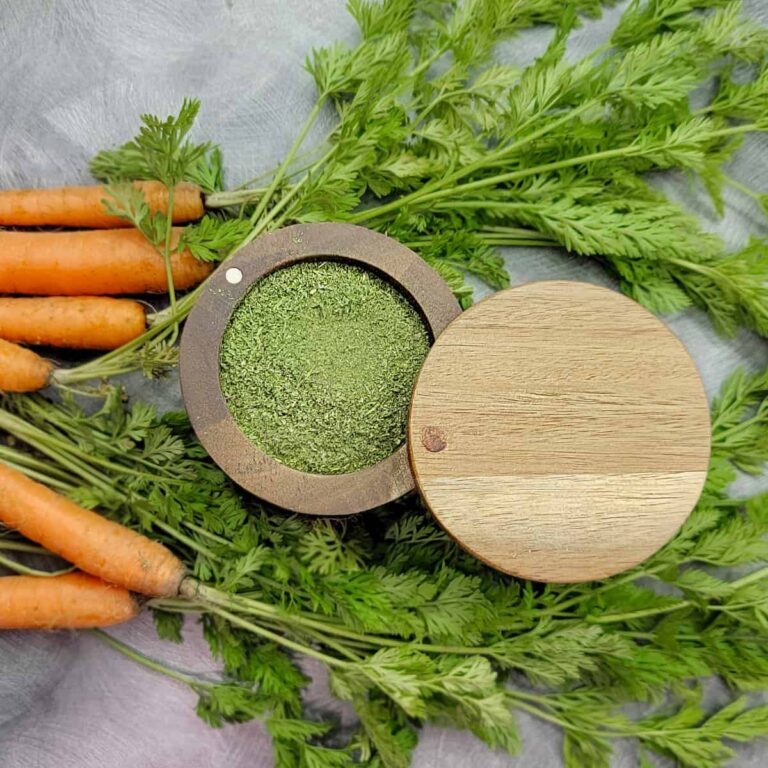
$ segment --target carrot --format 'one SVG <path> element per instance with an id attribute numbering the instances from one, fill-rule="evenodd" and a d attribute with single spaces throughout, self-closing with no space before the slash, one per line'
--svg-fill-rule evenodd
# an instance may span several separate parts
<path id="1" fill-rule="evenodd" d="M 184 574 L 183 564 L 165 546 L 80 506 L 0 462 L 0 521 L 81 569 L 108 582 L 142 594 L 161 597 L 177 596 Z"/>
<path id="2" fill-rule="evenodd" d="M 0 578 L 0 629 L 69 629 L 110 626 L 133 618 L 139 613 L 139 605 L 128 590 L 104 582 L 90 575 L 75 572 L 52 577 L 32 576 L 8 576 Z"/>
<path id="3" fill-rule="evenodd" d="M 145 314 L 142 305 L 133 300 L 101 297 L 48 297 L 44 298 L 0 298 L 0 338 L 8 341 L 77 349 L 111 350 L 119 347 L 140 335 L 145 329 Z"/>
<path id="4" fill-rule="evenodd" d="M 0 226 L 59 226 L 77 228 L 99 228 L 130 227 L 131 223 L 118 217 L 107 215 L 103 201 L 109 197 L 103 186 L 96 185 L 38 189 L 0 190 Z M 183 182 L 174 188 L 173 222 L 181 223 L 200 218 L 204 212 L 202 192 L 198 185 Z M 162 183 L 154 181 L 134 182 L 134 186 L 142 189 L 149 208 L 153 211 L 167 212 L 168 190 Z"/>
<path id="5" fill-rule="evenodd" d="M 51 363 L 31 351 L 10 342 L 0 339 L 0 392 L 27 392 L 36 391 L 46 386 L 50 378 L 53 368 Z"/>
<path id="6" fill-rule="evenodd" d="M 0 231 L 0 291 L 7 293 L 73 296 L 156 292 L 167 290 L 165 263 L 160 253 L 136 230 L 93 230 L 95 231 L 38 232 Z M 174 284 L 177 289 L 188 288 L 202 281 L 212 271 L 212 266 L 194 258 L 189 251 L 173 254 L 172 263 Z M 173 245 L 177 244 L 182 228 L 174 228 Z"/>

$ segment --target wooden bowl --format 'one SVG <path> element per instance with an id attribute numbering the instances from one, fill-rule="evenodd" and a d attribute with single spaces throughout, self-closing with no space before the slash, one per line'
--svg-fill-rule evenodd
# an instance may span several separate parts
<path id="1" fill-rule="evenodd" d="M 292 511 L 316 515 L 347 515 L 378 507 L 415 489 L 405 443 L 383 461 L 350 474 L 322 475 L 303 472 L 282 464 L 256 447 L 240 430 L 230 412 L 220 386 L 219 355 L 222 338 L 234 309 L 254 284 L 273 271 L 304 260 L 336 260 L 364 267 L 394 285 L 419 311 L 433 341 L 462 310 L 444 280 L 414 252 L 390 238 L 367 229 L 347 224 L 322 223 L 292 226 L 262 236 L 227 261 L 209 279 L 186 322 L 181 344 L 180 378 L 183 397 L 193 427 L 205 449 L 225 473 L 245 489 L 268 502 Z"/>

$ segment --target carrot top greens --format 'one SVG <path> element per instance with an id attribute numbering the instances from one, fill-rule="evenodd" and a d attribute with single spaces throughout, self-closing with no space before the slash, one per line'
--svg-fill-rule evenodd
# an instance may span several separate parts
<path id="1" fill-rule="evenodd" d="M 191 687 L 199 696 L 198 713 L 210 723 L 241 722 L 265 713 L 279 768 L 407 768 L 420 723 L 431 721 L 468 728 L 492 746 L 515 752 L 520 748 L 514 713 L 521 710 L 563 728 L 566 768 L 608 767 L 612 743 L 633 738 L 642 751 L 674 756 L 686 768 L 721 768 L 735 752 L 729 744 L 768 735 L 768 705 L 751 705 L 741 693 L 768 688 L 766 617 L 768 494 L 732 499 L 725 491 L 739 469 L 758 473 L 768 458 L 768 372 L 732 375 L 712 406 L 712 463 L 702 499 L 676 537 L 648 561 L 609 580 L 570 585 L 536 584 L 495 573 L 458 547 L 413 497 L 352 521 L 319 520 L 277 512 L 235 487 L 204 453 L 183 414 L 158 415 L 140 402 L 127 411 L 117 388 L 97 413 L 85 413 L 67 396 L 55 403 L 36 395 L 0 400 L 0 428 L 17 446 L 0 444 L 0 459 L 77 500 L 168 544 L 203 586 L 183 599 L 154 599 L 151 604 L 161 636 L 180 641 L 182 620 L 200 620 L 213 653 L 222 660 L 226 675 L 218 681 L 178 670 L 103 633 L 98 636 L 132 659 Z M 292 654 L 298 652 L 324 663 L 335 695 L 354 705 L 361 723 L 346 744 L 317 710 L 305 711 L 301 694 L 308 681 Z M 705 709 L 695 679 L 718 674 L 735 693 L 716 711 Z M 11 534 L 0 537 L 0 551 L 29 547 Z M 718 567 L 752 566 L 737 575 Z M 630 716 L 623 704 L 637 702 Z"/>
<path id="2" fill-rule="evenodd" d="M 251 288 L 234 312 L 222 342 L 220 382 L 231 413 L 243 432 L 262 450 L 292 468 L 319 474 L 340 474 L 360 469 L 387 458 L 404 441 L 409 403 L 415 379 L 430 346 L 427 331 L 416 310 L 396 289 L 369 271 L 351 265 L 325 261 L 301 263 L 273 272 Z"/>
<path id="3" fill-rule="evenodd" d="M 682 171 L 709 191 L 715 212 L 723 213 L 725 188 L 731 187 L 750 204 L 766 206 L 766 196 L 729 177 L 726 165 L 747 134 L 768 131 L 767 29 L 744 17 L 738 0 L 659 0 L 630 3 L 604 47 L 577 58 L 568 48 L 569 36 L 581 21 L 578 14 L 600 15 L 601 0 L 544 0 L 437 2 L 355 0 L 348 5 L 361 30 L 359 45 L 334 44 L 311 51 L 306 65 L 317 86 L 317 100 L 280 165 L 231 190 L 222 190 L 221 156 L 214 147 L 187 139 L 200 103 L 186 99 L 177 115 L 163 119 L 144 114 L 138 135 L 120 148 L 99 152 L 91 163 L 94 175 L 110 182 L 119 209 L 153 241 L 162 241 L 168 251 L 167 222 L 148 211 L 122 181 L 137 178 L 195 181 L 205 190 L 208 215 L 185 230 L 182 242 L 199 258 L 217 262 L 268 230 L 296 222 L 349 221 L 383 232 L 413 248 L 445 278 L 465 306 L 471 302 L 473 277 L 493 288 L 505 287 L 511 279 L 497 247 L 556 246 L 578 256 L 595 258 L 619 279 L 621 290 L 656 313 L 674 312 L 695 305 L 705 310 L 720 333 L 733 336 L 742 326 L 768 337 L 768 247 L 762 237 L 733 252 L 684 208 L 649 182 L 649 172 Z M 176 362 L 176 324 L 190 312 L 197 294 L 191 293 L 157 316 L 141 340 L 119 352 L 84 364 L 68 376 L 71 382 L 139 369 L 158 375 Z M 547 50 L 523 68 L 493 61 L 499 45 L 526 27 L 544 23 L 556 24 Z M 324 141 L 308 149 L 308 136 L 331 114 L 335 125 Z"/>

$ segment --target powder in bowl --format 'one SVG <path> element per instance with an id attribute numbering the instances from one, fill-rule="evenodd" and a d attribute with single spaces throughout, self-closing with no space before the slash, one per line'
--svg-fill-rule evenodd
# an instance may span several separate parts
<path id="1" fill-rule="evenodd" d="M 409 405 L 415 380 L 430 347 L 429 334 L 418 312 L 398 290 L 372 272 L 353 265 L 330 261 L 304 261 L 274 271 L 255 284 L 236 307 L 223 337 L 220 350 L 220 386 L 238 428 L 260 449 L 283 464 L 301 471 L 320 474 L 339 474 L 353 472 L 388 458 L 405 440 Z"/>

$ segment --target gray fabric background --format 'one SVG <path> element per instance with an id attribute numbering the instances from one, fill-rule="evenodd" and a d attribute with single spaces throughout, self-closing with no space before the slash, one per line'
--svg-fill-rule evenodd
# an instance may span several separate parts
<path id="1" fill-rule="evenodd" d="M 355 29 L 340 0 L 79 0 L 0 0 L 0 187 L 45 186 L 88 181 L 87 161 L 96 150 L 124 141 L 135 132 L 139 112 L 173 112 L 186 94 L 202 97 L 203 107 L 197 135 L 222 144 L 228 183 L 232 186 L 279 161 L 314 99 L 313 85 L 301 65 L 309 49 L 337 39 L 354 40 Z M 209 766 L 261 768 L 272 765 L 269 741 L 260 722 L 212 731 L 194 716 L 194 696 L 185 688 L 138 667 L 85 634 L 3 633 L 0 637 L 0 768 L 183 768 Z M 561 765 L 559 735 L 556 729 L 521 714 L 524 749 L 517 759 L 491 752 L 469 735 L 427 727 L 416 753 L 416 768 L 517 765 L 547 768 Z M 698 362 L 710 395 L 737 364 L 766 365 L 768 347 L 750 334 L 728 341 L 716 337 L 702 314 L 692 311 L 668 320 Z M 758 208 L 738 193 L 729 190 L 727 219 L 718 222 L 704 196 L 679 177 L 659 182 L 693 208 L 734 247 L 744 242 L 748 231 L 767 234 Z M 601 269 L 553 249 L 519 249 L 507 255 L 515 283 L 538 278 L 573 278 L 611 285 Z M 146 617 L 113 631 L 122 639 L 187 671 L 214 672 L 215 668 L 193 626 L 181 648 L 157 640 Z M 749 137 L 732 169 L 733 175 L 758 190 L 768 189 L 768 143 L 764 137 Z M 498 55 L 509 62 L 526 63 L 547 43 L 548 30 L 535 30 L 505 46 Z M 598 22 L 590 22 L 573 37 L 574 56 L 604 41 L 624 2 Z M 176 382 L 153 383 L 130 378 L 132 395 L 166 405 L 179 405 Z M 332 707 L 319 669 L 310 667 L 315 680 L 309 695 L 315 706 Z M 763 746 L 741 749 L 738 766 L 765 766 Z M 750 0 L 748 12 L 768 23 L 767 0 Z M 637 755 L 629 748 L 618 751 L 615 766 L 636 766 Z M 332 123 L 328 115 L 311 139 L 317 140 Z M 335 705 L 343 720 L 351 722 L 351 713 Z M 713 686 L 713 701 L 723 693 Z"/>

